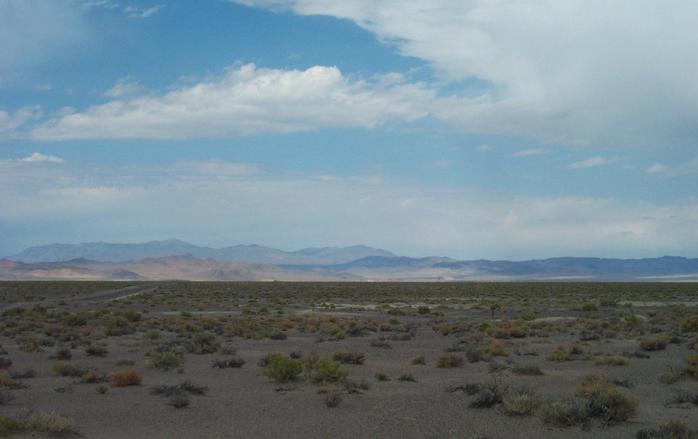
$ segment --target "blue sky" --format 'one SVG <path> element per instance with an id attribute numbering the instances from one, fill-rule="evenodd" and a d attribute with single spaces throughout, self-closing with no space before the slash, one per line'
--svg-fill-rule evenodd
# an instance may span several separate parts
<path id="1" fill-rule="evenodd" d="M 695 105 L 698 94 L 698 36 L 689 21 L 698 11 L 695 2 L 560 2 L 414 1 L 240 0 L 125 1 L 119 0 L 0 0 L 0 256 L 34 244 L 101 240 L 127 242 L 176 237 L 212 247 L 251 242 L 292 250 L 306 246 L 368 244 L 411 255 L 518 259 L 567 255 L 638 257 L 672 254 L 698 257 L 698 110 Z"/>

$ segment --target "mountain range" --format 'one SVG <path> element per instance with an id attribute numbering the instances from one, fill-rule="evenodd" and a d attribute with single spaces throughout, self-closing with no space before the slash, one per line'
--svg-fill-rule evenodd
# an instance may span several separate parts
<path id="1" fill-rule="evenodd" d="M 361 258 L 374 256 L 383 257 L 396 256 L 388 251 L 360 245 L 345 247 L 311 247 L 289 252 L 259 245 L 238 245 L 221 248 L 214 248 L 199 246 L 176 239 L 125 244 L 98 242 L 75 244 L 53 244 L 29 248 L 15 255 L 7 257 L 11 260 L 30 263 L 67 261 L 75 259 L 84 259 L 103 262 L 116 262 L 135 261 L 147 258 L 156 258 L 183 255 L 188 255 L 201 259 L 213 259 L 219 261 L 240 262 L 258 264 L 289 264 L 293 265 L 306 264 L 324 265 L 345 263 Z"/>
<path id="2" fill-rule="evenodd" d="M 239 245 L 221 248 L 202 247 L 174 239 L 131 244 L 118 244 L 97 242 L 80 244 L 54 244 L 29 248 L 0 262 L 0 280 L 61 279 L 96 280 L 165 280 L 169 279 L 227 281 L 305 280 L 316 281 L 457 281 L 480 280 L 649 280 L 698 281 L 698 259 L 670 256 L 640 259 L 615 259 L 568 257 L 520 261 L 484 260 L 461 261 L 444 257 L 430 257 L 416 258 L 396 255 L 386 250 L 364 246 L 307 248 L 290 252 L 257 245 Z"/>

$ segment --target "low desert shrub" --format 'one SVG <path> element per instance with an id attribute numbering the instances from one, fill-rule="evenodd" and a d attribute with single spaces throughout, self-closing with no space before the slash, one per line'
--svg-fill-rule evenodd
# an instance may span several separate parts
<path id="1" fill-rule="evenodd" d="M 34 378 L 36 377 L 38 372 L 37 373 L 36 369 L 30 368 L 26 368 L 21 371 L 10 371 L 10 374 L 13 379 L 27 379 Z"/>
<path id="2" fill-rule="evenodd" d="M 690 354 L 686 359 L 686 371 L 687 373 L 695 378 L 698 378 L 698 354 Z"/>
<path id="3" fill-rule="evenodd" d="M 97 356 L 102 357 L 107 355 L 108 354 L 108 350 L 106 346 L 102 345 L 91 345 L 86 348 L 85 352 L 90 356 Z"/>
<path id="4" fill-rule="evenodd" d="M 13 434 L 18 433 L 23 430 L 23 424 L 19 421 L 15 419 L 5 416 L 0 416 L 0 437 L 4 437 L 9 436 Z"/>
<path id="5" fill-rule="evenodd" d="M 698 439 L 698 430 L 690 430 L 682 421 L 670 421 L 659 425 L 658 429 L 643 429 L 638 431 L 635 436 L 636 439 Z"/>
<path id="6" fill-rule="evenodd" d="M 660 335 L 654 335 L 643 337 L 640 341 L 640 349 L 647 351 L 652 351 L 665 350 L 670 340 L 669 336 L 662 334 Z"/>
<path id="7" fill-rule="evenodd" d="M 575 399 L 563 399 L 565 400 L 549 401 L 541 405 L 538 414 L 544 423 L 562 427 L 568 427 L 578 425 L 588 421 L 587 413 L 583 402 Z"/>
<path id="8" fill-rule="evenodd" d="M 198 354 L 207 354 L 214 353 L 220 349 L 220 343 L 216 341 L 215 335 L 211 333 L 200 333 L 194 335 L 186 344 L 187 351 L 191 353 Z"/>
<path id="9" fill-rule="evenodd" d="M 377 372 L 374 376 L 377 381 L 378 381 L 384 382 L 391 381 L 391 379 L 389 375 L 383 372 Z"/>
<path id="10" fill-rule="evenodd" d="M 0 370 L 0 388 L 17 389 L 27 387 L 19 381 L 13 378 L 10 373 L 6 370 Z"/>
<path id="11" fill-rule="evenodd" d="M 594 358 L 594 363 L 597 365 L 605 365 L 620 366 L 624 366 L 628 364 L 628 361 L 624 357 L 611 355 L 599 355 Z"/>
<path id="12" fill-rule="evenodd" d="M 426 363 L 426 361 L 425 356 L 420 354 L 420 355 L 415 356 L 410 360 L 410 364 L 413 365 L 425 365 Z"/>
<path id="13" fill-rule="evenodd" d="M 326 395 L 324 401 L 325 405 L 330 408 L 334 408 L 338 406 L 339 406 L 342 401 L 342 397 L 341 393 L 334 391 L 336 392 L 331 392 Z"/>
<path id="14" fill-rule="evenodd" d="M 539 366 L 531 364 L 523 365 L 519 364 L 512 367 L 512 372 L 517 375 L 537 376 L 544 375 L 542 371 Z"/>
<path id="15" fill-rule="evenodd" d="M 417 382 L 416 378 L 411 374 L 403 374 L 398 377 L 398 381 L 405 382 Z"/>
<path id="16" fill-rule="evenodd" d="M 480 386 L 477 393 L 475 395 L 475 399 L 470 403 L 470 407 L 477 408 L 489 408 L 502 402 L 503 394 L 503 388 L 497 383 L 491 383 L 489 384 Z"/>
<path id="17" fill-rule="evenodd" d="M 127 386 L 140 385 L 142 381 L 143 377 L 141 372 L 134 368 L 130 368 L 121 370 L 108 373 L 106 378 L 109 383 L 114 387 L 123 387 Z"/>
<path id="18" fill-rule="evenodd" d="M 437 361 L 437 368 L 457 368 L 463 366 L 464 362 L 463 358 L 461 356 L 454 354 L 448 354 L 450 355 L 441 356 Z"/>
<path id="19" fill-rule="evenodd" d="M 488 351 L 491 356 L 507 356 L 508 354 L 506 350 L 506 343 L 500 340 L 493 340 L 490 344 Z"/>
<path id="20" fill-rule="evenodd" d="M 149 365 L 156 369 L 166 371 L 180 367 L 185 361 L 184 357 L 181 353 L 173 351 L 162 351 L 164 352 L 154 351 L 149 354 Z"/>
<path id="21" fill-rule="evenodd" d="M 53 370 L 56 375 L 68 377 L 80 377 L 86 372 L 85 368 L 76 364 L 72 363 L 68 361 L 58 361 L 53 365 Z"/>
<path id="22" fill-rule="evenodd" d="M 340 363 L 338 362 L 327 359 L 319 359 L 314 366 L 314 372 L 312 376 L 313 381 L 317 383 L 324 383 L 322 384 L 339 382 L 344 380 L 349 372 L 342 368 Z"/>
<path id="23" fill-rule="evenodd" d="M 75 431 L 73 422 L 67 418 L 54 412 L 38 412 L 31 415 L 27 420 L 26 425 L 28 429 L 54 436 L 64 436 L 75 433 Z"/>
<path id="24" fill-rule="evenodd" d="M 673 384 L 679 381 L 685 375 L 685 371 L 678 367 L 670 366 L 665 372 L 661 373 L 658 377 L 658 381 L 664 384 L 669 385 Z"/>
<path id="25" fill-rule="evenodd" d="M 366 359 L 367 355 L 362 352 L 337 352 L 333 354 L 332 359 L 341 363 L 344 364 L 360 365 L 364 363 Z"/>
<path id="26" fill-rule="evenodd" d="M 622 392 L 614 385 L 607 382 L 602 376 L 595 374 L 591 374 L 586 376 L 578 386 L 578 394 L 586 398 L 586 408 L 588 417 L 600 418 L 606 423 L 623 422 L 637 415 L 638 401 L 634 398 Z"/>
<path id="27" fill-rule="evenodd" d="M 502 399 L 502 405 L 505 413 L 514 416 L 528 416 L 533 414 L 540 404 L 539 398 L 531 391 L 526 389 L 517 390 L 505 393 Z"/>
<path id="28" fill-rule="evenodd" d="M 352 394 L 359 394 L 363 391 L 370 390 L 370 384 L 364 379 L 359 380 L 349 379 L 345 379 L 342 384 L 347 393 Z"/>
<path id="29" fill-rule="evenodd" d="M 171 396 L 167 404 L 177 409 L 184 408 L 190 405 L 190 398 L 186 393 L 182 393 Z"/>
<path id="30" fill-rule="evenodd" d="M 264 374 L 278 382 L 286 382 L 294 380 L 303 370 L 302 362 L 299 360 L 287 358 L 279 354 L 268 360 L 264 373 Z"/>
<path id="31" fill-rule="evenodd" d="M 373 347 L 385 349 L 392 349 L 392 346 L 387 342 L 380 340 L 373 340 L 370 342 L 370 346 Z"/>
<path id="32" fill-rule="evenodd" d="M 698 332 L 698 314 L 692 315 L 681 320 L 680 324 L 680 328 L 682 332 Z"/>
<path id="33" fill-rule="evenodd" d="M 4 390 L 0 390 L 0 405 L 3 405 L 8 403 L 14 400 L 15 399 L 13 395 L 11 393 Z"/>
<path id="34" fill-rule="evenodd" d="M 239 368 L 243 366 L 245 362 L 242 358 L 236 357 L 226 359 L 217 359 L 212 362 L 212 368 Z"/>
<path id="35" fill-rule="evenodd" d="M 578 345 L 573 343 L 573 344 L 557 346 L 551 354 L 547 358 L 548 361 L 559 362 L 571 361 L 575 359 L 584 352 L 582 350 Z"/>

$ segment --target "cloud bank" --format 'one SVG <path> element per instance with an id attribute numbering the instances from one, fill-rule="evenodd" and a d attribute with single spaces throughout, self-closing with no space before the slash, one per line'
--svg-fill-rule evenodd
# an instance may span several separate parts
<path id="1" fill-rule="evenodd" d="M 20 161 L 0 162 L 0 203 L 14 208 L 0 210 L 0 231 L 17 229 L 26 224 L 46 224 L 36 242 L 28 242 L 27 237 L 5 232 L 7 253 L 29 245 L 57 241 L 115 240 L 134 241 L 175 236 L 203 243 L 237 242 L 267 244 L 285 248 L 365 243 L 416 256 L 433 254 L 464 258 L 497 258 L 520 259 L 566 255 L 636 257 L 670 254 L 693 256 L 698 245 L 698 198 L 661 203 L 577 196 L 539 197 L 496 194 L 480 188 L 421 185 L 376 175 L 342 177 L 332 176 L 269 174 L 254 164 L 219 161 L 165 163 L 157 167 L 136 166 L 88 169 L 68 165 L 36 167 Z"/>
<path id="2" fill-rule="evenodd" d="M 359 0 L 350 2 L 325 0 L 236 0 L 241 4 L 302 15 L 324 15 L 352 21 L 405 55 L 425 59 L 443 82 L 475 81 L 489 85 L 485 93 L 442 100 L 436 111 L 438 117 L 451 123 L 464 132 L 523 136 L 554 143 L 611 147 L 655 146 L 694 146 L 698 135 L 698 108 L 695 104 L 698 98 L 698 28 L 694 24 L 698 11 L 698 3 L 690 0 L 659 2 L 652 0 L 625 0 L 609 2 L 604 0 L 515 1 L 501 0 Z"/>

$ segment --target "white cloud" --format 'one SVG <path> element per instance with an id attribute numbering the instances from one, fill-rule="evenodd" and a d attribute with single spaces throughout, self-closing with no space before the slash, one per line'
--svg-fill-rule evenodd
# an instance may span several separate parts
<path id="1" fill-rule="evenodd" d="M 656 163 L 647 168 L 646 171 L 648 174 L 659 175 L 670 177 L 674 177 L 687 175 L 698 174 L 698 156 L 692 159 L 674 166 L 670 166 L 659 163 Z"/>
<path id="2" fill-rule="evenodd" d="M 606 165 L 616 162 L 618 158 L 612 158 L 596 156 L 588 159 L 583 160 L 574 162 L 568 166 L 571 169 L 584 169 Z"/>
<path id="3" fill-rule="evenodd" d="M 250 64 L 230 69 L 222 76 L 177 89 L 158 96 L 146 96 L 113 100 L 107 103 L 90 107 L 84 111 L 55 117 L 41 124 L 32 131 L 30 137 L 43 140 L 89 139 L 94 138 L 161 138 L 216 137 L 235 136 L 261 132 L 295 132 L 327 127 L 369 127 L 397 121 L 412 121 L 427 115 L 426 104 L 433 98 L 434 92 L 421 84 L 406 84 L 401 76 L 381 77 L 371 81 L 346 78 L 337 68 L 316 66 L 303 70 L 262 69 Z"/>
<path id="4" fill-rule="evenodd" d="M 122 98 L 135 95 L 143 90 L 143 87 L 138 83 L 131 77 L 127 76 L 128 77 L 120 78 L 115 84 L 115 85 L 105 92 L 104 96 L 111 98 Z"/>
<path id="5" fill-rule="evenodd" d="M 124 11 L 129 18 L 147 18 L 153 16 L 165 7 L 164 5 L 155 5 L 155 6 L 144 8 L 132 6 L 128 6 L 124 7 Z"/>
<path id="6" fill-rule="evenodd" d="M 492 150 L 493 148 L 491 145 L 487 144 L 482 144 L 474 148 L 477 150 L 475 151 L 484 152 L 488 152 Z"/>
<path id="7" fill-rule="evenodd" d="M 55 156 L 49 155 L 45 155 L 38 152 L 35 152 L 30 155 L 19 160 L 25 162 L 29 162 L 34 163 L 38 162 L 57 163 L 63 163 L 66 161 L 63 159 Z"/>
<path id="8" fill-rule="evenodd" d="M 0 138 L 7 137 L 12 137 L 16 136 L 19 129 L 31 121 L 38 119 L 42 113 L 40 107 L 23 107 L 12 113 L 6 111 L 0 110 Z"/>
<path id="9" fill-rule="evenodd" d="M 656 163 L 647 168 L 646 172 L 649 174 L 661 174 L 667 172 L 668 170 L 667 166 L 664 165 L 660 163 Z"/>
<path id="10" fill-rule="evenodd" d="M 365 0 L 348 1 L 312 0 L 237 0 L 242 4 L 278 10 L 290 10 L 299 15 L 325 15 L 353 21 L 405 55 L 426 60 L 443 81 L 475 79 L 490 85 L 488 91 L 477 97 L 443 99 L 435 114 L 466 132 L 524 136 L 554 143 L 599 146 L 667 145 L 695 142 L 695 122 L 698 118 L 698 76 L 685 73 L 698 71 L 698 28 L 694 24 L 698 11 L 698 1 L 677 0 L 659 5 L 655 0 L 564 0 L 549 2 L 534 0 L 507 1 L 503 0 Z"/>
<path id="11" fill-rule="evenodd" d="M 529 148 L 531 149 L 526 149 L 516 152 L 518 153 L 513 154 L 513 157 L 526 157 L 549 154 L 548 153 L 550 152 L 546 149 L 540 148 Z"/>

